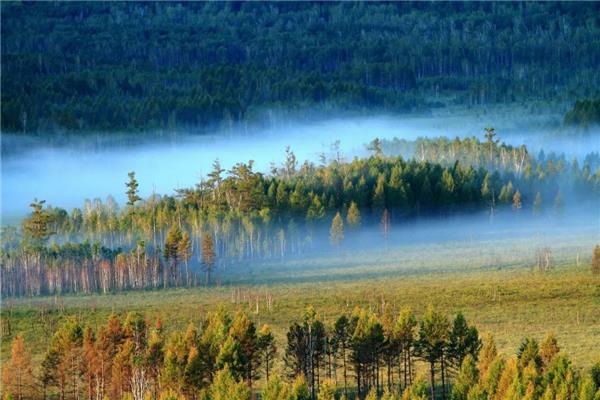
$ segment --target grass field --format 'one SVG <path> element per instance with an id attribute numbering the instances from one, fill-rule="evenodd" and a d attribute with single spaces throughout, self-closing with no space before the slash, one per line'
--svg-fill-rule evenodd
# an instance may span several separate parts
<path id="1" fill-rule="evenodd" d="M 281 357 L 285 343 L 285 334 L 289 323 L 300 318 L 306 305 L 313 305 L 327 323 L 332 323 L 342 312 L 349 313 L 358 305 L 379 312 L 386 303 L 398 310 L 403 306 L 411 306 L 419 317 L 429 303 L 450 315 L 460 311 L 483 332 L 490 332 L 495 336 L 499 349 L 507 354 L 514 353 L 523 337 L 530 335 L 540 339 L 549 331 L 556 335 L 563 350 L 570 355 L 577 367 L 588 368 L 600 355 L 600 277 L 591 275 L 589 268 L 591 249 L 596 237 L 587 235 L 564 236 L 553 245 L 554 268 L 546 273 L 533 268 L 536 246 L 550 241 L 547 236 L 538 243 L 532 238 L 505 239 L 501 241 L 449 242 L 438 244 L 397 246 L 390 250 L 331 256 L 255 266 L 244 274 L 232 270 L 219 273 L 221 285 L 217 287 L 136 292 L 102 295 L 4 299 L 2 311 L 2 361 L 9 355 L 8 343 L 16 332 L 24 332 L 36 362 L 40 362 L 53 331 L 66 315 L 75 315 L 84 323 L 94 327 L 104 324 L 111 313 L 125 314 L 129 311 L 141 311 L 150 321 L 160 317 L 167 330 L 184 328 L 189 322 L 197 323 L 207 311 L 222 305 L 231 310 L 244 309 L 258 324 L 267 323 L 274 328 Z"/>

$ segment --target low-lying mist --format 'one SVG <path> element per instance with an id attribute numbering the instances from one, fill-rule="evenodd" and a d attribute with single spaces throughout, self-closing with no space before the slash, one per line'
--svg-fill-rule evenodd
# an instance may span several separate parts
<path id="1" fill-rule="evenodd" d="M 140 184 L 140 193 L 144 198 L 153 193 L 172 194 L 174 189 L 192 186 L 210 171 L 212 162 L 218 158 L 224 168 L 228 169 L 236 163 L 254 160 L 255 171 L 268 172 L 273 163 L 279 165 L 284 159 L 284 148 L 289 145 L 301 162 L 305 160 L 317 162 L 321 153 L 332 159 L 337 151 L 332 145 L 339 140 L 339 151 L 346 160 L 366 154 L 365 144 L 376 137 L 414 139 L 418 137 L 446 136 L 451 137 L 482 136 L 484 127 L 494 126 L 500 140 L 513 144 L 526 144 L 531 151 L 556 151 L 572 157 L 600 149 L 597 132 L 575 136 L 561 136 L 557 115 L 526 115 L 503 112 L 474 113 L 465 111 L 424 116 L 381 116 L 365 118 L 330 118 L 308 123 L 289 119 L 277 120 L 268 128 L 241 127 L 219 130 L 199 135 L 185 133 L 153 135 L 91 135 L 50 143 L 40 137 L 17 135 L 2 135 L 2 224 L 14 223 L 28 212 L 28 204 L 35 198 L 46 200 L 48 204 L 68 209 L 81 206 L 84 199 L 103 198 L 111 194 L 120 204 L 124 202 L 124 185 L 128 171 L 135 171 Z"/>
<path id="2" fill-rule="evenodd" d="M 573 207 L 560 216 L 550 211 L 538 216 L 532 215 L 531 210 L 514 211 L 509 209 L 497 210 L 493 216 L 488 212 L 440 218 L 432 217 L 393 221 L 387 236 L 383 235 L 381 227 L 373 224 L 354 230 L 346 229 L 344 241 L 337 248 L 331 245 L 327 228 L 313 233 L 311 249 L 306 249 L 301 255 L 263 261 L 237 263 L 219 268 L 215 274 L 216 281 L 225 284 L 258 284 L 282 282 L 320 281 L 341 279 L 348 280 L 391 276 L 507 269 L 552 269 L 567 265 L 580 267 L 589 264 L 593 247 L 600 241 L 600 208 Z"/>

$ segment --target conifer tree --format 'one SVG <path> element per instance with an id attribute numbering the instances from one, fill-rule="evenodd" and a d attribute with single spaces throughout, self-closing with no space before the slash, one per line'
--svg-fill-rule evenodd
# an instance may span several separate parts
<path id="1" fill-rule="evenodd" d="M 179 285 L 178 269 L 178 263 L 180 259 L 179 247 L 182 240 L 182 235 L 181 231 L 177 225 L 172 225 L 168 232 L 167 236 L 165 240 L 163 254 L 165 259 L 170 267 L 169 279 L 167 280 L 173 281 L 175 285 Z"/>
<path id="2" fill-rule="evenodd" d="M 436 400 L 435 391 L 436 384 L 435 378 L 436 364 L 442 357 L 449 335 L 449 323 L 446 317 L 437 311 L 431 306 L 429 306 L 421 322 L 417 344 L 417 350 L 420 357 L 424 360 L 429 363 L 431 386 L 430 390 L 432 400 Z"/>
<path id="3" fill-rule="evenodd" d="M 351 333 L 350 322 L 346 316 L 342 314 L 336 321 L 334 325 L 334 333 L 333 331 L 334 344 L 337 354 L 341 355 L 342 362 L 344 386 L 344 393 L 346 396 L 348 391 L 347 382 L 347 353 L 350 347 Z"/>
<path id="4" fill-rule="evenodd" d="M 330 230 L 330 241 L 332 245 L 339 248 L 340 244 L 344 239 L 344 224 L 341 216 L 338 211 L 333 219 Z"/>
<path id="5" fill-rule="evenodd" d="M 230 370 L 228 365 L 225 365 L 224 368 L 217 372 L 210 390 L 210 400 L 251 400 L 251 392 L 249 387 L 242 382 L 235 379 Z"/>
<path id="6" fill-rule="evenodd" d="M 544 368 L 548 368 L 560 351 L 556 337 L 551 333 L 546 335 L 540 346 L 540 350 L 539 352 L 541 359 L 542 364 Z"/>
<path id="7" fill-rule="evenodd" d="M 127 197 L 127 205 L 131 207 L 134 206 L 137 201 L 142 200 L 138 193 L 139 184 L 135 177 L 135 173 L 136 172 L 132 171 L 128 173 L 129 180 L 126 184 L 127 189 L 126 193 Z"/>
<path id="8" fill-rule="evenodd" d="M 203 236 L 201 249 L 202 253 L 202 264 L 205 271 L 205 285 L 209 287 L 210 283 L 211 275 L 214 269 L 216 256 L 216 252 L 214 246 L 214 242 L 211 234 L 206 232 Z"/>
<path id="9" fill-rule="evenodd" d="M 13 340 L 11 345 L 10 358 L 3 366 L 2 371 L 3 392 L 5 396 L 11 396 L 15 400 L 22 400 L 33 397 L 34 389 L 34 379 L 31 361 L 31 352 L 26 347 L 22 334 L 17 334 Z"/>
<path id="10" fill-rule="evenodd" d="M 277 352 L 277 348 L 275 344 L 275 340 L 272 332 L 269 326 L 265 324 L 261 328 L 258 335 L 257 341 L 257 345 L 260 357 L 260 363 L 264 369 L 266 382 L 268 383 L 270 378 L 270 374 Z"/>
<path id="11" fill-rule="evenodd" d="M 189 286 L 191 283 L 189 268 L 189 261 L 192 256 L 192 245 L 189 233 L 186 231 L 184 231 L 179 242 L 177 246 L 177 251 L 179 259 L 185 264 L 186 274 L 186 284 Z"/>
<path id="12" fill-rule="evenodd" d="M 476 385 L 478 381 L 479 373 L 476 366 L 476 361 L 469 353 L 463 360 L 457 377 L 452 389 L 451 400 L 468 400 L 469 390 Z"/>
<path id="13" fill-rule="evenodd" d="M 51 234 L 49 227 L 50 221 L 50 217 L 47 210 L 44 209 L 45 200 L 39 200 L 35 199 L 30 205 L 33 210 L 31 216 L 23 221 L 23 230 L 27 243 L 33 247 L 38 249 L 44 246 Z"/>
<path id="14" fill-rule="evenodd" d="M 348 224 L 349 227 L 355 229 L 360 227 L 361 221 L 361 215 L 357 205 L 353 200 L 350 204 L 347 215 L 346 220 Z"/>
<path id="15" fill-rule="evenodd" d="M 512 205 L 513 209 L 517 211 L 521 209 L 522 207 L 522 202 L 521 195 L 520 191 L 517 190 L 514 194 L 512 198 Z"/>

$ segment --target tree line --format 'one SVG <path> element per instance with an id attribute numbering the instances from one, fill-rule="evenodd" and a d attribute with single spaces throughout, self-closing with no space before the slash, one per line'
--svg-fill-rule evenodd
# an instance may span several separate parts
<path id="1" fill-rule="evenodd" d="M 514 217 L 548 214 L 561 216 L 567 204 L 588 204 L 600 191 L 599 157 L 597 153 L 589 154 L 581 167 L 576 159 L 571 163 L 554 154 L 532 157 L 524 146 L 514 147 L 499 143 L 491 128 L 484 143 L 474 139 L 420 139 L 410 146 L 414 153 L 410 159 L 384 155 L 384 150 L 401 148 L 405 142 L 373 141 L 369 147 L 373 153 L 371 157 L 346 161 L 339 150 L 331 161 L 323 156 L 321 164 L 305 162 L 300 166 L 292 150 L 287 148 L 285 162 L 267 174 L 254 172 L 252 161 L 237 164 L 226 173 L 216 160 L 212 171 L 193 188 L 178 190 L 175 196 L 152 196 L 143 200 L 139 195 L 139 184 L 132 171 L 125 185 L 127 204 L 121 208 L 110 196 L 105 203 L 97 199 L 69 212 L 58 207 L 47 207 L 43 201 L 33 201 L 31 215 L 23 220 L 22 227 L 4 227 L 2 238 L 2 295 L 9 296 L 67 293 L 105 293 L 130 289 L 150 289 L 210 284 L 218 268 L 255 261 L 283 260 L 315 251 L 354 245 L 362 229 L 379 226 L 382 243 L 387 242 L 393 225 L 425 215 L 446 215 L 458 212 L 510 209 Z"/>
<path id="2" fill-rule="evenodd" d="M 280 351 L 268 324 L 259 329 L 242 310 L 232 316 L 222 308 L 206 314 L 198 325 L 190 323 L 186 329 L 167 331 L 160 320 L 152 324 L 139 313 L 131 312 L 124 318 L 114 314 L 96 330 L 71 317 L 65 319 L 52 337 L 40 365 L 34 366 L 22 333 L 13 338 L 10 357 L 3 368 L 3 399 L 123 399 L 142 400 L 151 399 L 174 400 L 178 399 L 243 400 L 258 397 L 265 400 L 402 399 L 567 399 L 594 400 L 600 398 L 600 361 L 588 372 L 579 372 L 560 348 L 555 337 L 549 333 L 540 344 L 535 338 L 524 338 L 515 356 L 508 357 L 498 352 L 492 335 L 482 335 L 459 313 L 451 320 L 430 305 L 419 321 L 408 307 L 395 314 L 388 305 L 380 315 L 358 307 L 349 315 L 342 315 L 331 321 L 324 320 L 311 306 L 307 308 L 303 317 L 288 328 L 286 347 Z"/>
<path id="3" fill-rule="evenodd" d="M 448 103 L 470 105 L 564 98 L 565 92 L 578 99 L 596 95 L 600 77 L 597 66 L 600 62 L 598 8 L 596 3 L 450 3 L 446 4 L 382 3 L 275 3 L 57 3 L 8 3 L 3 6 L 2 43 L 2 130 L 6 132 L 101 131 L 169 129 L 256 120 L 268 110 L 294 111 L 307 109 L 368 111 L 375 109 L 395 112 L 435 107 Z"/>

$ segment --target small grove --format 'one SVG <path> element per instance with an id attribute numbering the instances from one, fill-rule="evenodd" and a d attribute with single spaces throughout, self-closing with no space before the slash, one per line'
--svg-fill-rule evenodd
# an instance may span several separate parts
<path id="1" fill-rule="evenodd" d="M 200 324 L 190 324 L 185 331 L 173 331 L 167 336 L 160 320 L 152 324 L 139 313 L 131 312 L 124 319 L 114 314 L 98 330 L 83 325 L 73 317 L 68 317 L 53 335 L 41 365 L 34 367 L 23 335 L 16 335 L 12 343 L 11 358 L 4 364 L 2 393 L 5 399 L 176 399 L 244 400 L 258 397 L 262 399 L 407 399 L 565 399 L 596 400 L 600 397 L 600 360 L 588 371 L 577 370 L 551 333 L 540 343 L 532 338 L 525 338 L 514 356 L 499 355 L 492 335 L 482 335 L 459 313 L 451 320 L 430 305 L 419 321 L 408 307 L 394 313 L 388 305 L 378 314 L 358 307 L 349 315 L 341 315 L 336 320 L 324 321 L 310 305 L 301 318 L 290 325 L 285 346 L 279 348 L 268 325 L 258 328 L 242 310 L 232 316 L 223 309 L 207 313 Z"/>
<path id="2" fill-rule="evenodd" d="M 130 173 L 126 186 L 128 203 L 122 209 L 110 196 L 106 202 L 97 199 L 71 211 L 45 206 L 43 201 L 33 201 L 31 214 L 20 227 L 3 228 L 1 253 L 2 267 L 1 287 L 3 296 L 14 296 L 71 293 L 106 293 L 134 289 L 149 289 L 210 284 L 213 272 L 224 266 L 236 266 L 255 261 L 283 260 L 354 243 L 362 228 L 380 227 L 382 243 L 387 241 L 392 225 L 423 216 L 443 216 L 461 212 L 505 209 L 512 210 L 512 218 L 536 217 L 546 213 L 560 216 L 568 206 L 584 206 L 598 197 L 600 190 L 600 163 L 597 153 L 591 153 L 580 166 L 576 159 L 569 164 L 565 158 L 554 154 L 531 156 L 525 146 L 515 147 L 498 142 L 493 129 L 487 129 L 485 143 L 472 138 L 461 140 L 420 140 L 411 145 L 412 158 L 385 156 L 384 151 L 401 152 L 406 143 L 373 141 L 369 147 L 373 153 L 372 157 L 346 162 L 338 150 L 332 160 L 316 165 L 305 161 L 300 168 L 293 152 L 287 148 L 285 163 L 268 174 L 254 172 L 252 161 L 235 165 L 226 175 L 217 161 L 212 172 L 195 187 L 178 191 L 176 196 L 152 196 L 144 200 L 140 197 L 135 173 Z"/>

